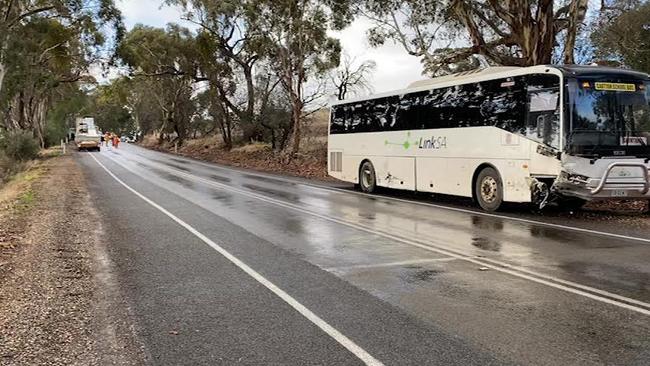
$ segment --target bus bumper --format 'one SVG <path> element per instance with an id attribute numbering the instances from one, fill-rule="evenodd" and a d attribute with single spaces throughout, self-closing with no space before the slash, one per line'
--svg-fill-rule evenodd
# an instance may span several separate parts
<path id="1" fill-rule="evenodd" d="M 650 168 L 647 163 L 635 162 L 611 162 L 604 170 L 601 176 L 597 177 L 589 177 L 577 174 L 568 173 L 563 171 L 555 184 L 555 191 L 565 196 L 578 197 L 586 200 L 609 199 L 616 199 L 620 200 L 629 199 L 650 199 Z"/>

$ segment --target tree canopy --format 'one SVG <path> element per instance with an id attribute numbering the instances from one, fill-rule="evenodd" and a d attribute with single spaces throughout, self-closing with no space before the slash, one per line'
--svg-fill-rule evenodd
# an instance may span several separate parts
<path id="1" fill-rule="evenodd" d="M 456 64 L 473 63 L 473 55 L 482 55 L 489 63 L 497 65 L 526 66 L 551 63 L 553 51 L 560 34 L 564 34 L 563 51 L 563 63 L 574 63 L 573 50 L 576 38 L 587 12 L 588 0 L 568 0 L 564 1 L 538 0 L 497 1 L 489 0 L 454 0 L 432 1 L 406 0 L 366 0 L 358 9 L 361 14 L 373 21 L 374 26 L 369 32 L 369 39 L 372 45 L 381 45 L 390 40 L 403 46 L 407 53 L 421 58 L 426 72 L 431 75 L 457 71 Z"/>
<path id="2" fill-rule="evenodd" d="M 650 2 L 628 1 L 622 4 L 616 2 L 617 7 L 602 15 L 601 25 L 592 35 L 592 39 L 596 48 L 596 56 L 601 60 L 613 60 L 636 70 L 650 72 Z"/>

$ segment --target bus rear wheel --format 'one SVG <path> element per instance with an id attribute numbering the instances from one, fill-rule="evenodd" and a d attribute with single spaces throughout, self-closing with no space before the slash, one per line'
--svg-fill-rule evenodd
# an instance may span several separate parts
<path id="1" fill-rule="evenodd" d="M 359 185 L 362 191 L 366 193 L 372 193 L 376 188 L 376 177 L 374 167 L 370 161 L 365 161 L 361 166 L 359 173 Z"/>
<path id="2" fill-rule="evenodd" d="M 486 167 L 479 174 L 476 180 L 474 190 L 475 188 L 475 195 L 479 205 L 483 210 L 491 212 L 499 209 L 503 201 L 503 185 L 500 177 L 498 173 L 494 168 Z"/>

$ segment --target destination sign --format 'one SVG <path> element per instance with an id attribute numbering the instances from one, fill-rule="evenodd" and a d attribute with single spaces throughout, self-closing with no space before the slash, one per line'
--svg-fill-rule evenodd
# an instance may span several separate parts
<path id="1" fill-rule="evenodd" d="M 636 87 L 635 84 L 625 83 L 620 83 L 600 82 L 596 82 L 595 85 L 595 89 L 597 90 L 608 91 L 625 91 L 632 92 L 636 91 Z"/>

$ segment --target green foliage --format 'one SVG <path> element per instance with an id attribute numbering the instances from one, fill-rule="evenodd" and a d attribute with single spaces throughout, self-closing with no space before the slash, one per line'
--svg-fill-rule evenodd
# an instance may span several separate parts
<path id="1" fill-rule="evenodd" d="M 592 35 L 592 40 L 596 48 L 596 56 L 604 61 L 618 61 L 633 69 L 650 73 L 650 2 L 637 2 L 633 7 L 614 15 L 611 19 L 603 19 L 604 24 L 595 31 Z"/>
<path id="2" fill-rule="evenodd" d="M 368 32 L 369 44 L 376 46 L 392 41 L 402 46 L 409 54 L 420 58 L 424 66 L 425 73 L 431 75 L 443 74 L 460 71 L 464 68 L 486 66 L 475 55 L 481 55 L 489 64 L 519 66 L 529 66 L 550 63 L 554 48 L 562 47 L 563 63 L 574 63 L 573 51 L 578 33 L 587 12 L 588 0 L 536 1 L 509 1 L 505 2 L 478 0 L 365 0 L 360 7 L 361 13 L 375 24 Z M 563 45 L 556 44 L 558 34 L 564 34 Z"/>
<path id="3" fill-rule="evenodd" d="M 29 190 L 20 195 L 19 200 L 20 198 L 20 204 L 26 206 L 30 205 L 35 202 L 36 196 L 34 192 L 32 189 Z"/>
<path id="4" fill-rule="evenodd" d="M 69 84 L 56 90 L 52 99 L 51 107 L 47 115 L 45 129 L 45 146 L 51 146 L 59 144 L 61 140 L 65 138 L 70 128 L 74 128 L 74 121 L 78 116 L 87 112 L 89 107 L 89 97 L 86 92 L 79 90 L 75 84 Z"/>
<path id="5" fill-rule="evenodd" d="M 127 33 L 117 52 L 131 69 L 131 76 L 136 83 L 147 88 L 140 91 L 147 95 L 140 95 L 136 99 L 153 101 L 162 116 L 153 128 L 160 130 L 159 139 L 161 143 L 166 135 L 174 135 L 181 143 L 187 134 L 188 127 L 196 111 L 193 99 L 193 84 L 199 80 L 198 72 L 197 49 L 194 36 L 188 29 L 171 24 L 165 29 L 137 25 Z M 140 120 L 136 114 L 136 118 L 139 124 Z"/>
<path id="6" fill-rule="evenodd" d="M 124 29 L 119 11 L 112 0 L 58 0 L 36 1 L 14 0 L 0 2 L 0 56 L 0 107 L 4 112 L 1 121 L 8 130 L 15 129 L 31 131 L 43 147 L 62 136 L 69 119 L 67 112 L 63 120 L 58 116 L 48 116 L 64 98 L 63 94 L 74 97 L 81 83 L 91 83 L 95 80 L 87 75 L 90 65 L 99 63 L 101 59 L 110 58 L 111 49 L 121 37 Z M 107 42 L 105 31 L 110 25 L 113 42 Z"/>
<path id="7" fill-rule="evenodd" d="M 20 163 L 12 159 L 0 148 L 0 183 L 2 183 L 8 179 L 12 175 L 16 173 L 19 169 L 21 165 Z"/>
<path id="8" fill-rule="evenodd" d="M 30 132 L 24 131 L 14 131 L 7 134 L 0 142 L 0 149 L 5 153 L 8 158 L 18 161 L 24 161 L 36 158 L 40 150 L 39 143 Z"/>

